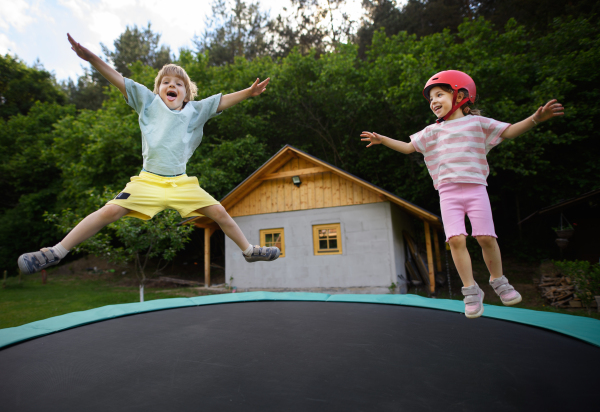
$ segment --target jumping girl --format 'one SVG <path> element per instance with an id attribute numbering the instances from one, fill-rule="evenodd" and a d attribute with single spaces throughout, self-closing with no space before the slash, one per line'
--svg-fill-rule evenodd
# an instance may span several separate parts
<path id="1" fill-rule="evenodd" d="M 476 238 L 482 249 L 484 259 L 490 274 L 490 284 L 501 299 L 504 305 L 510 306 L 521 302 L 521 296 L 503 275 L 500 250 L 496 239 L 490 203 L 486 189 L 489 167 L 486 158 L 487 153 L 505 139 L 514 139 L 540 123 L 564 114 L 564 107 L 555 100 L 551 100 L 529 117 L 512 125 L 481 116 L 478 110 L 472 108 L 476 97 L 476 85 L 471 77 L 461 71 L 449 70 L 435 74 L 425 85 L 423 94 L 430 104 L 431 111 L 439 118 L 435 123 L 410 136 L 410 144 L 371 132 L 363 132 L 360 140 L 370 142 L 368 146 L 381 144 L 405 154 L 417 151 L 422 153 L 435 188 L 440 193 L 440 205 L 446 240 L 449 244 L 454 262 L 463 283 L 462 292 L 464 298 L 466 318 L 476 318 L 482 315 L 484 294 L 473 278 L 471 262 L 466 243 L 465 213 L 469 218 L 472 226 L 472 236 Z"/>

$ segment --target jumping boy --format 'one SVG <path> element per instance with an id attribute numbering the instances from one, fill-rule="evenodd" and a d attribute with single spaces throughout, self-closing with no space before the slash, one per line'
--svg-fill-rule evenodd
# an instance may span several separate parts
<path id="1" fill-rule="evenodd" d="M 270 79 L 259 82 L 258 78 L 250 88 L 226 95 L 217 94 L 200 101 L 193 101 L 198 89 L 182 67 L 172 64 L 165 65 L 159 72 L 155 80 L 154 91 L 123 76 L 90 51 L 78 43 L 68 34 L 68 39 L 77 55 L 87 61 L 124 95 L 127 102 L 139 115 L 139 122 L 142 133 L 143 168 L 139 176 L 134 176 L 121 193 L 103 207 L 85 218 L 56 246 L 42 249 L 38 252 L 26 253 L 19 257 L 18 264 L 22 273 L 31 274 L 59 263 L 72 248 L 93 236 L 107 225 L 125 216 L 148 220 L 161 211 L 168 208 L 177 210 L 183 218 L 193 216 L 207 216 L 216 222 L 220 227 L 240 248 L 247 262 L 272 261 L 279 257 L 280 251 L 277 247 L 266 247 L 252 246 L 221 204 L 199 186 L 198 178 L 185 175 L 186 163 L 202 140 L 203 126 L 208 120 L 247 98 L 257 96 L 265 91 Z"/>

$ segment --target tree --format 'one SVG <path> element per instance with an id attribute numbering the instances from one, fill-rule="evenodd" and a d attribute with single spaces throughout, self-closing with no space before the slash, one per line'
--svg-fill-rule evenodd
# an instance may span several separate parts
<path id="1" fill-rule="evenodd" d="M 600 11 L 600 4 L 593 0 L 579 0 L 566 2 L 562 0 L 408 0 L 401 8 L 396 0 L 363 0 L 363 6 L 367 15 L 357 33 L 357 42 L 360 47 L 360 55 L 364 58 L 366 49 L 370 45 L 375 32 L 384 27 L 386 35 L 391 36 L 403 31 L 421 37 L 441 32 L 447 28 L 453 33 L 457 33 L 460 24 L 464 21 L 483 17 L 494 25 L 501 32 L 510 19 L 514 19 L 518 23 L 527 27 L 533 32 L 548 33 L 555 18 L 570 16 L 596 19 Z"/>
<path id="2" fill-rule="evenodd" d="M 247 4 L 244 0 L 214 0 L 212 4 L 212 16 L 206 20 L 207 28 L 203 34 L 194 38 L 197 49 L 200 53 L 208 52 L 209 64 L 218 66 L 233 63 L 236 56 L 250 60 L 268 54 L 268 46 L 265 35 L 267 20 L 267 14 L 260 12 L 260 2 Z"/>
<path id="3" fill-rule="evenodd" d="M 171 63 L 170 50 L 169 46 L 159 45 L 161 35 L 152 31 L 150 22 L 145 29 L 138 29 L 137 24 L 132 27 L 127 26 L 125 31 L 114 42 L 114 51 L 111 51 L 108 47 L 101 43 L 102 51 L 118 72 L 125 77 L 130 77 L 132 73 L 130 67 L 130 65 L 138 61 L 144 65 L 159 70 L 166 64 Z"/>
<path id="4" fill-rule="evenodd" d="M 160 273 L 184 246 L 189 241 L 194 225 L 176 225 L 181 219 L 174 210 L 168 210 L 160 213 L 150 221 L 145 221 L 135 218 L 123 218 L 105 228 L 101 232 L 74 248 L 74 252 L 84 251 L 95 255 L 104 257 L 108 260 L 115 263 L 133 263 L 140 286 L 140 301 L 144 301 L 144 287 L 148 277 Z M 46 220 L 53 223 L 65 234 L 78 224 L 84 217 L 70 209 L 66 209 L 60 214 L 45 214 Z M 99 208 L 115 196 L 119 192 L 113 192 L 107 188 L 101 196 L 92 192 L 89 204 L 94 209 Z M 154 272 L 148 273 L 148 263 L 151 258 L 159 258 Z"/>
<path id="5" fill-rule="evenodd" d="M 57 84 L 52 74 L 45 70 L 39 61 L 31 67 L 28 66 L 17 58 L 7 54 L 3 56 L 0 54 L 0 118 L 6 120 L 11 116 L 20 114 L 25 115 L 27 114 L 36 101 L 62 104 L 66 103 L 67 97 Z"/>
<path id="6" fill-rule="evenodd" d="M 271 38 L 272 52 L 274 56 L 286 56 L 296 47 L 304 56 L 314 49 L 317 56 L 325 52 L 334 50 L 337 44 L 354 41 L 354 27 L 355 23 L 344 10 L 345 0 L 291 0 L 293 9 L 286 15 L 279 15 L 269 22 L 269 30 Z"/>

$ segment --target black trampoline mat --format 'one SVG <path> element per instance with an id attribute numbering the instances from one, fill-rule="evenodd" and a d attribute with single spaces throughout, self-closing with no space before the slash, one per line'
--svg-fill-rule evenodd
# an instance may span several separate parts
<path id="1" fill-rule="evenodd" d="M 353 303 L 274 301 L 197 306 L 145 313 L 98 322 L 28 341 L 0 350 L 0 411 L 366 411 L 553 411 L 598 410 L 600 348 L 561 334 L 516 323 L 486 318 L 471 320 L 458 313 L 405 306 Z"/>

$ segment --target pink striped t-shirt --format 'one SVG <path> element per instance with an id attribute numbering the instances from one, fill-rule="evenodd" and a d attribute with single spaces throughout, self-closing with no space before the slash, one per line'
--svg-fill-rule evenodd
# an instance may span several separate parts
<path id="1" fill-rule="evenodd" d="M 487 185 L 486 180 L 489 174 L 489 168 L 486 157 L 487 153 L 503 140 L 500 136 L 510 124 L 497 121 L 493 119 L 480 116 L 468 115 L 458 119 L 445 121 L 440 124 L 432 124 L 421 131 L 410 136 L 413 145 L 418 152 L 422 153 L 436 190 L 444 183 L 471 183 Z"/>

